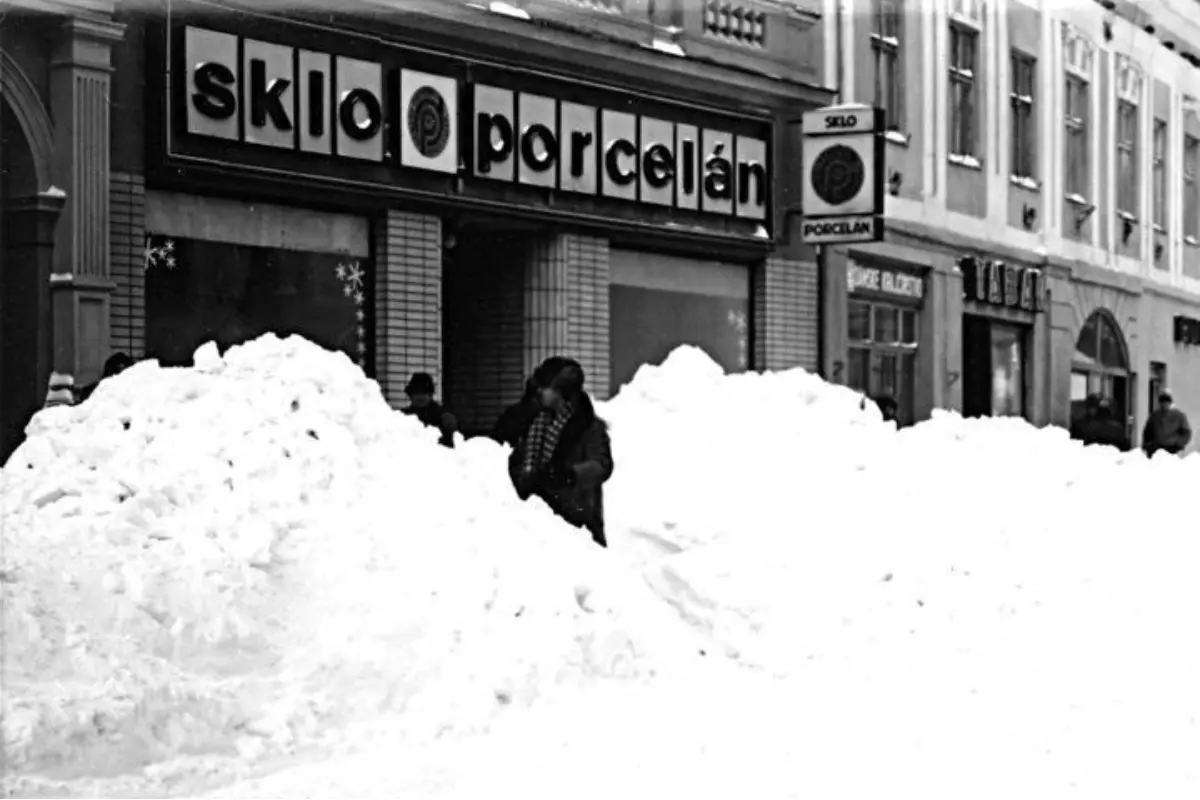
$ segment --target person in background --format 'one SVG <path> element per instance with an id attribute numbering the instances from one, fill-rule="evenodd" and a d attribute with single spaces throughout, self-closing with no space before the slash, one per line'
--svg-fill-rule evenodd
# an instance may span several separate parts
<path id="1" fill-rule="evenodd" d="M 603 484 L 611 477 L 614 467 L 607 424 L 597 416 L 591 399 L 584 389 L 585 372 L 577 361 L 552 356 L 541 364 L 533 375 L 536 405 L 525 406 L 526 415 L 520 421 L 522 426 L 509 459 L 509 475 L 520 498 L 539 497 L 563 520 L 590 533 L 594 542 L 602 547 L 607 547 L 603 515 Z"/>
<path id="2" fill-rule="evenodd" d="M 1111 399 L 1104 397 L 1097 397 L 1094 408 L 1090 417 L 1082 421 L 1079 426 L 1079 439 L 1086 445 L 1112 446 L 1123 452 L 1129 450 L 1131 445 L 1124 423 L 1114 415 Z"/>
<path id="3" fill-rule="evenodd" d="M 1192 433 L 1187 416 L 1180 410 L 1174 406 L 1172 394 L 1164 389 L 1158 396 L 1158 408 L 1150 414 L 1142 433 L 1142 448 L 1149 457 L 1162 450 L 1172 454 L 1178 454 L 1186 448 L 1190 441 Z"/>
<path id="4" fill-rule="evenodd" d="M 454 444 L 453 436 L 457 428 L 457 419 L 434 400 L 436 386 L 432 376 L 427 373 L 414 373 L 405 388 L 405 392 L 411 404 L 403 410 L 404 414 L 414 416 L 426 426 L 438 429 L 442 433 L 439 441 L 443 446 L 453 448 Z"/>
<path id="5" fill-rule="evenodd" d="M 118 352 L 111 355 L 104 363 L 101 376 L 96 382 L 80 389 L 77 396 L 77 402 L 81 403 L 88 400 L 100 383 L 106 379 L 120 374 L 130 367 L 135 363 L 132 357 L 123 352 Z"/>
<path id="6" fill-rule="evenodd" d="M 1086 433 L 1096 416 L 1100 399 L 1099 394 L 1089 394 L 1084 401 L 1084 406 L 1083 415 L 1078 419 L 1071 423 L 1069 433 L 1071 438 L 1080 441 L 1086 442 L 1085 437 Z"/>
<path id="7" fill-rule="evenodd" d="M 884 421 L 897 423 L 898 405 L 895 399 L 890 396 L 885 395 L 877 398 L 875 401 L 880 411 Z"/>

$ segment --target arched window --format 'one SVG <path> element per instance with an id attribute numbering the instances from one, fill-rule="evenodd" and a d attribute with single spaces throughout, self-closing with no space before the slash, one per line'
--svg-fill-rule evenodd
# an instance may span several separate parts
<path id="1" fill-rule="evenodd" d="M 1110 313 L 1103 310 L 1097 310 L 1088 317 L 1077 338 L 1071 373 L 1071 420 L 1073 425 L 1083 417 L 1088 395 L 1095 395 L 1106 398 L 1111 402 L 1114 415 L 1128 424 L 1131 410 L 1131 381 L 1128 353 L 1123 335 Z"/>

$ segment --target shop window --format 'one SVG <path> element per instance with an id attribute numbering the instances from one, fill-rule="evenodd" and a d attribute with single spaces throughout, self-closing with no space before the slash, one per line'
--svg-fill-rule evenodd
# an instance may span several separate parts
<path id="1" fill-rule="evenodd" d="M 1026 416 L 1027 379 L 1025 370 L 1027 327 L 1002 323 L 983 316 L 966 314 L 963 318 L 963 415 L 969 417 L 992 416 Z"/>
<path id="2" fill-rule="evenodd" d="M 873 398 L 885 395 L 895 398 L 898 406 L 897 418 L 901 425 L 910 424 L 915 420 L 914 396 L 918 323 L 916 310 L 883 303 L 850 301 L 848 308 L 848 343 L 846 385 Z"/>
<path id="3" fill-rule="evenodd" d="M 222 350 L 269 332 L 282 336 L 298 334 L 326 348 L 343 352 L 361 366 L 368 367 L 368 335 L 365 309 L 370 307 L 370 270 L 367 260 L 321 252 L 254 246 L 246 244 L 149 235 L 146 250 L 146 338 L 148 355 L 167 365 L 189 365 L 196 347 L 214 340 Z"/>
<path id="4" fill-rule="evenodd" d="M 677 346 L 686 344 L 699 347 L 728 372 L 739 372 L 752 368 L 749 346 L 751 270 L 745 266 L 618 249 L 610 250 L 610 344 L 611 392 L 616 393 L 620 386 L 630 381 L 641 365 L 661 363 Z"/>

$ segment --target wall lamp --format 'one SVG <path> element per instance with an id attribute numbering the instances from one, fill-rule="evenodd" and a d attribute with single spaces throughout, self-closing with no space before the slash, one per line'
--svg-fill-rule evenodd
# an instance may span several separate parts
<path id="1" fill-rule="evenodd" d="M 903 179 L 902 173 L 898 171 L 894 170 L 889 174 L 887 183 L 889 193 L 893 196 L 898 195 Z"/>
<path id="2" fill-rule="evenodd" d="M 1078 209 L 1075 213 L 1075 228 L 1077 232 L 1082 228 L 1085 223 L 1096 210 L 1096 204 L 1088 204 Z"/>
<path id="3" fill-rule="evenodd" d="M 1036 221 L 1038 213 L 1038 209 L 1034 206 L 1026 204 L 1023 207 L 1021 217 L 1023 227 L 1027 230 L 1032 230 Z"/>

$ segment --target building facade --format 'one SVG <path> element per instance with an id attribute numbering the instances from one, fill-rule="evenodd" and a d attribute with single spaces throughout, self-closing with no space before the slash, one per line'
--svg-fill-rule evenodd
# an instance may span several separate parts
<path id="1" fill-rule="evenodd" d="M 1159 387 L 1170 386 L 1184 411 L 1200 412 L 1200 386 L 1190 320 L 1200 318 L 1200 125 L 1196 107 L 1200 78 L 1194 51 L 1200 47 L 1200 19 L 1175 0 L 1123 4 L 958 0 L 831 0 L 827 4 L 827 74 L 840 76 L 841 100 L 881 104 L 888 113 L 886 233 L 883 243 L 832 250 L 824 277 L 824 370 L 868 391 L 897 391 L 910 419 L 920 419 L 939 406 L 972 415 L 1020 415 L 1037 424 L 1069 425 L 1090 392 L 1109 396 L 1136 439 Z M 891 272 L 913 276 L 881 294 L 862 287 Z M 904 307 L 899 333 L 892 321 L 892 307 Z"/>
<path id="2" fill-rule="evenodd" d="M 819 9 L 776 3 L 521 2 L 384 4 L 371 0 L 343 4 L 336 15 L 292 11 L 284 19 L 258 3 L 164 0 L 158 8 L 115 9 L 104 138 L 89 146 L 104 154 L 103 187 L 87 185 L 74 220 L 60 214 L 50 259 L 61 259 L 60 240 L 94 235 L 97 249 L 70 275 L 87 276 L 72 307 L 54 306 L 37 325 L 57 354 L 59 334 L 87 343 L 54 366 L 82 383 L 93 381 L 112 350 L 185 365 L 198 345 L 212 339 L 225 346 L 268 331 L 302 334 L 359 362 L 398 405 L 411 372 L 430 372 L 467 432 L 487 430 L 538 361 L 557 352 L 580 358 L 595 396 L 608 397 L 644 363 L 658 361 L 681 342 L 697 343 L 729 370 L 817 366 L 819 289 L 815 256 L 794 237 L 787 202 L 797 191 L 783 166 L 798 159 L 800 113 L 831 100 L 821 75 L 823 38 Z M 33 397 L 6 404 L 6 419 L 23 426 Z"/>

